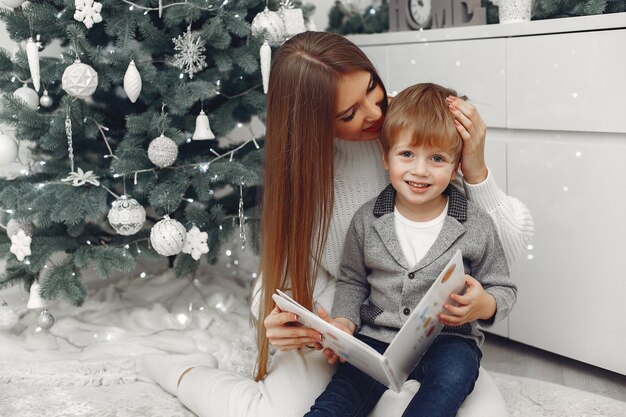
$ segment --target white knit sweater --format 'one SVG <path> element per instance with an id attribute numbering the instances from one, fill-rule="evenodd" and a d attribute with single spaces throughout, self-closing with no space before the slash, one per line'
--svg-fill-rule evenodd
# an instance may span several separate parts
<path id="1" fill-rule="evenodd" d="M 388 183 L 388 176 L 383 166 L 379 141 L 358 142 L 335 139 L 334 149 L 335 153 L 334 158 L 335 175 L 334 182 L 334 203 L 332 216 L 329 227 L 326 245 L 321 260 L 321 269 L 316 281 L 313 295 L 315 303 L 330 312 L 345 238 L 351 219 L 358 208 L 366 202 L 377 196 Z M 458 189 L 465 190 L 466 196 L 488 212 L 496 225 L 509 265 L 524 251 L 533 234 L 534 227 L 532 218 L 526 206 L 515 198 L 508 196 L 499 188 L 490 174 L 482 183 L 474 185 L 465 183 L 459 173 L 459 179 L 455 183 Z M 258 310 L 260 280 L 258 280 L 254 292 L 252 311 L 256 314 Z"/>

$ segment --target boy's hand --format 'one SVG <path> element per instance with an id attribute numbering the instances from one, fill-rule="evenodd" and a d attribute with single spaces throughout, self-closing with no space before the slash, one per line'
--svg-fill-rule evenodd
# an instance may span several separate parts
<path id="1" fill-rule="evenodd" d="M 496 311 L 496 302 L 494 297 L 485 291 L 480 283 L 475 279 L 469 275 L 465 275 L 465 282 L 467 286 L 467 290 L 463 295 L 451 294 L 451 298 L 460 305 L 454 306 L 447 303 L 443 306 L 449 314 L 442 313 L 439 317 L 442 324 L 450 326 L 459 326 L 479 319 L 486 320 L 492 318 Z"/>
<path id="2" fill-rule="evenodd" d="M 353 322 L 346 318 L 340 317 L 334 318 L 330 317 L 328 313 L 322 308 L 318 308 L 318 316 L 335 327 L 353 336 L 355 329 L 356 331 L 356 326 Z M 326 348 L 323 353 L 328 362 L 328 363 L 332 365 L 336 363 L 338 358 L 341 362 L 345 362 L 345 360 L 337 355 L 332 349 Z"/>

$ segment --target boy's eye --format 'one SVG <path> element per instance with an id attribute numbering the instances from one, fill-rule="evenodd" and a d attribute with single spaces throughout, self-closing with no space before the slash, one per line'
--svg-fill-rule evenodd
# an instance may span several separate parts
<path id="1" fill-rule="evenodd" d="M 445 162 L 445 158 L 443 156 L 439 155 L 434 155 L 432 158 L 433 161 L 437 163 L 440 163 Z"/>
<path id="2" fill-rule="evenodd" d="M 409 151 L 402 151 L 400 154 L 402 157 L 409 158 L 413 156 L 413 153 Z"/>

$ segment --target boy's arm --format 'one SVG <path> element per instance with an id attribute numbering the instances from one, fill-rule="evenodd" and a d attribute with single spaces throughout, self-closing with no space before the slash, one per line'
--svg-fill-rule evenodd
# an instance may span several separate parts
<path id="1" fill-rule="evenodd" d="M 478 262 L 472 263 L 472 273 L 474 277 L 466 275 L 467 291 L 462 295 L 452 294 L 451 298 L 458 303 L 458 307 L 446 305 L 449 314 L 444 314 L 440 317 L 443 323 L 447 325 L 458 326 L 475 320 L 484 327 L 489 327 L 508 316 L 516 300 L 517 285 L 511 280 L 503 248 L 491 219 L 485 216 L 485 223 L 487 227 L 483 227 L 484 236 L 482 256 Z"/>
<path id="2" fill-rule="evenodd" d="M 364 249 L 364 227 L 360 214 L 364 211 L 359 209 L 353 218 L 347 233 L 346 239 L 344 245 L 340 267 L 340 273 L 336 287 L 333 304 L 332 316 L 336 318 L 343 318 L 347 319 L 354 324 L 354 331 L 360 327 L 360 307 L 365 301 L 369 295 L 370 291 L 370 287 L 367 281 L 369 271 L 365 264 Z"/>

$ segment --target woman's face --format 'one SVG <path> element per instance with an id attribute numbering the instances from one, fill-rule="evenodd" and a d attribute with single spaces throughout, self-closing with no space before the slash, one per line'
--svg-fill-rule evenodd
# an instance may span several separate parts
<path id="1" fill-rule="evenodd" d="M 371 74 L 367 71 L 357 71 L 343 75 L 340 79 L 337 87 L 335 121 L 334 126 L 334 135 L 341 139 L 352 141 L 370 141 L 378 138 L 381 130 L 383 120 L 381 106 L 382 102 L 385 98 L 383 90 Z"/>

